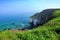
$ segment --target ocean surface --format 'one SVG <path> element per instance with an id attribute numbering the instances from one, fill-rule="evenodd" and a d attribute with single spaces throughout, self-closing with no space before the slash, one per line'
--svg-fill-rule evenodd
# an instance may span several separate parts
<path id="1" fill-rule="evenodd" d="M 0 30 L 13 29 L 17 29 L 15 28 L 21 29 L 28 26 L 29 28 L 29 17 L 33 14 L 18 14 L 14 15 L 10 14 L 11 15 L 3 14 L 1 15 L 0 16 Z"/>

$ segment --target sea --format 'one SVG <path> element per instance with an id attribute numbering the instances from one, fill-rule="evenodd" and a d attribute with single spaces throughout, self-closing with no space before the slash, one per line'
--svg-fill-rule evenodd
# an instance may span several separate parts
<path id="1" fill-rule="evenodd" d="M 7 15 L 9 14 L 4 14 L 0 15 L 0 30 L 7 30 L 8 29 L 9 30 L 19 28 L 17 29 L 21 29 L 25 27 L 29 27 L 30 26 L 29 23 L 30 15 L 31 17 L 33 13 L 24 13 L 16 14 L 18 13 L 12 14 L 14 13 L 11 14 Z"/>

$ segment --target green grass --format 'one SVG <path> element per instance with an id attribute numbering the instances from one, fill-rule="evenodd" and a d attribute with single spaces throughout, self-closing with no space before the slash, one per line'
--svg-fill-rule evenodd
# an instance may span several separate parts
<path id="1" fill-rule="evenodd" d="M 60 32 L 59 34 L 54 30 L 60 30 L 60 11 L 59 13 L 60 10 L 56 10 L 53 14 L 53 16 L 57 17 L 55 18 L 54 18 L 43 25 L 38 27 L 39 28 L 35 28 L 31 30 L 27 30 L 23 31 L 19 30 L 10 30 L 0 31 L 0 40 L 60 40 Z"/>

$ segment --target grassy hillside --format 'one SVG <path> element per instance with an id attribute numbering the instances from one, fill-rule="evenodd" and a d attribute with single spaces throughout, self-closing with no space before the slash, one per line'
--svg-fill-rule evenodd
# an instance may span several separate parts
<path id="1" fill-rule="evenodd" d="M 56 17 L 50 20 L 46 23 L 44 25 L 40 26 L 37 28 L 35 28 L 31 30 L 27 30 L 23 31 L 19 30 L 10 30 L 0 31 L 0 40 L 60 40 L 60 32 L 59 34 L 60 30 L 60 10 L 57 10 L 53 12 L 53 16 L 54 16 Z"/>

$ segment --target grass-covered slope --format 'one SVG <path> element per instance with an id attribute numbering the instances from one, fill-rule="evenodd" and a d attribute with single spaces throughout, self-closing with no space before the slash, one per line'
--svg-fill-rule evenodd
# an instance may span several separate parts
<path id="1" fill-rule="evenodd" d="M 50 20 L 46 23 L 44 25 L 40 26 L 37 28 L 35 28 L 31 30 L 27 30 L 23 31 L 19 30 L 9 30 L 1 31 L 0 34 L 0 40 L 60 40 L 60 32 L 59 34 L 60 28 L 60 10 L 57 10 L 53 12 L 53 16 L 54 16 L 56 17 Z"/>

